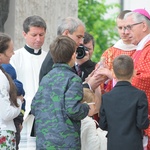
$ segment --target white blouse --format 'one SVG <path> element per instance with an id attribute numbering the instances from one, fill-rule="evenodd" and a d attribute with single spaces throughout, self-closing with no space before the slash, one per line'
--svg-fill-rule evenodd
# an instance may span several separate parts
<path id="1" fill-rule="evenodd" d="M 0 70 L 0 130 L 8 130 L 16 132 L 16 130 L 13 119 L 17 117 L 19 114 L 21 110 L 22 103 L 20 99 L 17 99 L 17 101 L 19 105 L 19 107 L 12 106 L 9 99 L 10 97 L 9 98 L 9 93 L 10 87 L 9 82 L 7 78 L 4 73 Z"/>

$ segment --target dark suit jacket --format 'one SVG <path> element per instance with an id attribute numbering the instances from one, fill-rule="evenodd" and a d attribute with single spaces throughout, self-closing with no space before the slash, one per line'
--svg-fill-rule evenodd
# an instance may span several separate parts
<path id="1" fill-rule="evenodd" d="M 143 150 L 142 139 L 143 135 L 142 134 L 142 129 L 146 129 L 147 128 L 149 124 L 148 115 L 148 105 L 147 98 L 145 92 L 142 91 L 132 86 L 129 82 L 125 81 L 121 81 L 116 84 L 116 85 L 111 91 L 107 93 L 102 96 L 102 104 L 100 110 L 100 119 L 99 124 L 101 129 L 109 131 L 107 136 L 108 140 L 108 150 Z"/>
<path id="2" fill-rule="evenodd" d="M 50 52 L 48 52 L 42 64 L 40 71 L 39 78 L 39 83 L 45 75 L 51 70 L 54 63 L 52 58 Z"/>
<path id="3" fill-rule="evenodd" d="M 88 77 L 88 76 L 95 68 L 96 63 L 90 60 L 89 60 L 85 62 L 81 65 L 80 66 L 81 72 L 82 70 L 82 76 L 81 77 L 83 82 L 86 80 L 84 79 Z"/>

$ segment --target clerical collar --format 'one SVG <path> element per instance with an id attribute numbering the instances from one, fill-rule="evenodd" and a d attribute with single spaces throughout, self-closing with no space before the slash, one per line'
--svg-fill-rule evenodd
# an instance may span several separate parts
<path id="1" fill-rule="evenodd" d="M 30 53 L 36 55 L 40 55 L 41 53 L 41 49 L 37 50 L 35 50 L 26 45 L 23 47 Z"/>

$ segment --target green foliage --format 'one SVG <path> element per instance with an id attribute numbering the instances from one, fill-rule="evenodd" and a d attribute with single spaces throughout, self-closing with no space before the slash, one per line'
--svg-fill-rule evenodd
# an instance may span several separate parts
<path id="1" fill-rule="evenodd" d="M 106 4 L 106 0 L 78 0 L 78 17 L 85 23 L 86 27 L 86 31 L 93 35 L 95 40 L 96 45 L 95 43 L 94 53 L 92 59 L 93 61 L 98 62 L 102 53 L 108 48 L 114 44 L 114 40 L 115 42 L 118 38 L 118 34 L 116 30 L 116 16 L 119 12 L 113 14 L 108 13 L 114 8 L 119 8 L 119 5 L 115 3 L 111 4 Z M 109 14 L 109 18 L 108 19 L 108 14 Z"/>

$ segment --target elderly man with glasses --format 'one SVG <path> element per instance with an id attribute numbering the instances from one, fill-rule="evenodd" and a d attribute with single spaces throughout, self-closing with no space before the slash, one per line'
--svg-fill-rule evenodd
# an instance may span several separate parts
<path id="1" fill-rule="evenodd" d="M 127 14 L 126 14 L 124 18 L 125 22 L 124 31 L 129 34 L 132 44 L 137 45 L 136 51 L 133 56 L 134 63 L 134 67 L 136 71 L 136 75 L 134 76 L 132 80 L 132 84 L 136 87 L 146 92 L 146 93 L 148 100 L 149 114 L 148 114 L 150 119 L 150 16 L 148 12 L 144 9 L 137 9 Z M 148 143 L 147 149 L 150 150 L 150 125 L 149 128 L 145 130 L 144 135 L 144 139 L 148 139 L 143 141 L 145 142 Z M 145 138 L 145 137 L 149 137 L 147 138 Z"/>

